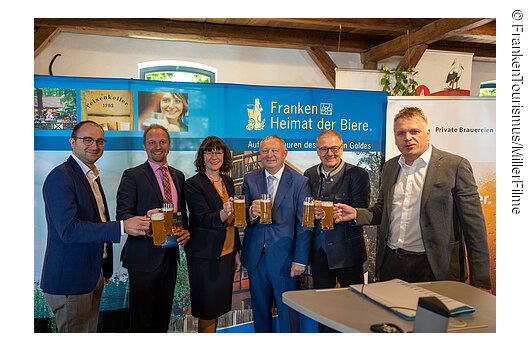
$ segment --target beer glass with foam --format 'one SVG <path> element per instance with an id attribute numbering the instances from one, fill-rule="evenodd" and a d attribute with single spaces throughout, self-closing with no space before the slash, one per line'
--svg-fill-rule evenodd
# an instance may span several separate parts
<path id="1" fill-rule="evenodd" d="M 333 215 L 333 202 L 331 201 L 322 201 L 322 209 L 324 212 L 324 216 L 322 219 L 322 229 L 325 230 L 333 230 L 334 228 Z"/>
<path id="2" fill-rule="evenodd" d="M 173 209 L 173 205 L 169 203 L 164 203 L 162 209 L 161 209 L 164 215 L 164 228 L 166 235 L 170 236 L 173 235 L 173 214 L 174 210 Z"/>
<path id="3" fill-rule="evenodd" d="M 233 201 L 234 209 L 234 217 L 235 215 L 234 226 L 237 227 L 245 227 L 246 225 L 246 219 L 245 200 L 245 196 L 243 195 L 237 195 L 235 196 L 234 197 L 234 203 Z"/>
<path id="4" fill-rule="evenodd" d="M 261 194 L 260 201 L 260 223 L 265 224 L 272 224 L 272 202 L 270 194 Z"/>
<path id="5" fill-rule="evenodd" d="M 306 197 L 304 198 L 303 207 L 303 221 L 302 226 L 305 227 L 314 227 L 315 208 L 314 201 L 313 197 Z"/>
<path id="6" fill-rule="evenodd" d="M 162 212 L 159 212 L 152 214 L 150 218 L 151 222 L 152 232 L 154 244 L 158 246 L 166 243 L 166 233 L 164 229 L 164 213 Z"/>

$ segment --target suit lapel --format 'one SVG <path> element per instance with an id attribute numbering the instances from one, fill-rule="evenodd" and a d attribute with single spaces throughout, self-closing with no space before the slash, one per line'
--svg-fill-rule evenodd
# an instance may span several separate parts
<path id="1" fill-rule="evenodd" d="M 153 190 L 156 195 L 158 200 L 161 206 L 164 201 L 163 196 L 161 191 L 156 177 L 148 161 L 147 160 L 144 164 L 144 174 L 146 177 L 147 182 L 152 186 Z"/>
<path id="2" fill-rule="evenodd" d="M 276 194 L 273 205 L 273 211 L 276 211 L 279 205 L 282 201 L 291 186 L 292 182 L 292 174 L 290 170 L 286 165 L 276 191 Z"/>
<path id="3" fill-rule="evenodd" d="M 427 201 L 435 183 L 438 175 L 438 170 L 440 167 L 441 159 L 443 158 L 439 151 L 432 145 L 432 152 L 431 156 L 425 177 L 422 193 L 421 204 L 421 208 L 424 208 Z"/>
<path id="4" fill-rule="evenodd" d="M 389 173 L 386 181 L 388 181 L 387 185 L 389 189 L 388 195 L 389 197 L 384 201 L 390 204 L 384 206 L 387 213 L 386 213 L 389 219 L 391 216 L 391 212 L 394 193 L 396 184 L 399 174 L 401 168 L 396 158 L 396 162 L 389 163 L 389 170 L 388 168 Z"/>
<path id="5" fill-rule="evenodd" d="M 262 194 L 268 193 L 267 192 L 266 177 L 265 172 L 265 168 L 261 168 L 257 174 L 257 177 L 258 193 L 259 191 L 258 196 Z"/>
<path id="6" fill-rule="evenodd" d="M 93 205 L 93 208 L 101 221 L 102 221 L 99 212 L 96 199 L 93 192 L 92 188 L 86 176 L 81 168 L 75 159 L 71 155 L 67 161 L 73 170 L 76 175 L 77 175 L 78 179 L 85 189 L 86 190 Z M 106 208 L 106 202 L 103 196 L 104 202 Z M 100 186 L 100 190 L 103 194 L 103 192 Z M 108 214 L 106 213 L 106 214 L 108 218 Z"/>
<path id="7" fill-rule="evenodd" d="M 201 173 L 199 177 L 203 186 L 203 188 L 207 190 L 207 195 L 210 199 L 209 203 L 213 203 L 216 205 L 213 207 L 223 207 L 223 205 L 222 200 L 213 184 L 209 179 L 206 174 L 202 173 Z"/>

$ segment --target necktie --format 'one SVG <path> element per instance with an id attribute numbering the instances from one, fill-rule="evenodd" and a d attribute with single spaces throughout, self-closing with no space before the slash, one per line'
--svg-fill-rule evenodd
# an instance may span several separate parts
<path id="1" fill-rule="evenodd" d="M 161 167 L 162 175 L 162 179 L 164 191 L 164 203 L 168 203 L 173 204 L 171 192 L 171 188 L 168 175 L 168 171 L 166 167 Z"/>
<path id="2" fill-rule="evenodd" d="M 267 177 L 267 192 L 270 196 L 272 201 L 272 199 L 274 190 L 274 185 L 276 178 L 272 175 L 271 175 Z"/>

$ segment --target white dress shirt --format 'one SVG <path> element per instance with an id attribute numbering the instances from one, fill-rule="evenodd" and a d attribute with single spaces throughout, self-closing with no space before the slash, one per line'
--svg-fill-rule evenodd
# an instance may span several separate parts
<path id="1" fill-rule="evenodd" d="M 276 179 L 274 182 L 274 186 L 273 191 L 271 195 L 271 203 L 274 204 L 274 201 L 278 187 L 282 175 L 285 168 L 285 165 L 283 165 L 274 175 L 270 174 L 266 169 L 265 171 L 265 175 L 266 181 L 270 175 L 274 176 Z"/>
<path id="2" fill-rule="evenodd" d="M 415 160 L 411 166 L 407 165 L 403 156 L 401 156 L 398 162 L 401 167 L 397 182 L 395 184 L 391 215 L 390 230 L 387 245 L 393 249 L 400 248 L 415 252 L 425 252 L 422 237 L 420 225 L 421 197 L 427 169 L 432 152 L 432 147 L 429 143 L 428 149 L 419 158 Z"/>

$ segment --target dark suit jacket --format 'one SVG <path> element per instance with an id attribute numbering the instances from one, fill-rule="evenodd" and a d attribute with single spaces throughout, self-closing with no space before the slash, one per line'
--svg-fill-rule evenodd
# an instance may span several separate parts
<path id="1" fill-rule="evenodd" d="M 452 280 L 463 281 L 467 280 L 466 251 L 468 260 L 471 284 L 487 288 L 491 287 L 488 244 L 485 222 L 471 166 L 465 158 L 439 150 L 433 146 L 423 188 L 421 201 L 420 224 L 423 242 L 430 266 L 437 280 Z M 380 191 L 376 206 L 366 209 L 358 208 L 357 224 L 362 225 L 368 224 L 379 225 L 377 245 L 376 268 L 381 268 L 388 237 L 394 188 L 400 171 L 399 156 L 388 161 L 384 164 Z"/>
<path id="2" fill-rule="evenodd" d="M 361 168 L 342 161 L 340 165 L 325 179 L 322 196 L 322 200 L 331 201 L 335 203 L 343 203 L 355 207 L 368 207 L 370 199 L 370 182 L 368 172 Z M 367 258 L 365 243 L 363 233 L 363 228 L 360 226 L 354 226 L 352 222 L 341 222 L 335 225 L 333 230 L 324 230 L 326 249 L 329 269 L 333 269 L 349 267 L 362 264 Z M 318 198 L 321 184 L 321 164 L 318 164 L 305 171 L 304 175 L 308 177 L 313 198 Z"/>
<path id="3" fill-rule="evenodd" d="M 241 260 L 244 267 L 250 271 L 254 270 L 257 266 L 264 246 L 269 273 L 274 276 L 290 276 L 292 262 L 308 265 L 313 239 L 313 229 L 302 227 L 303 203 L 304 197 L 311 195 L 308 183 L 308 179 L 287 166 L 285 166 L 276 194 L 272 210 L 272 224 L 261 224 L 259 219 L 252 221 L 248 218 L 249 222 L 245 230 Z M 244 178 L 242 194 L 245 195 L 247 214 L 253 200 L 259 199 L 260 194 L 267 193 L 267 190 L 264 167 L 247 174 Z"/>
<path id="4" fill-rule="evenodd" d="M 162 207 L 164 200 L 155 175 L 148 161 L 146 162 L 134 168 L 131 168 L 124 171 L 117 193 L 117 218 L 120 220 L 127 219 L 134 216 L 141 216 L 146 215 L 148 210 Z M 128 236 L 127 240 L 121 253 L 121 259 L 125 268 L 144 272 L 153 272 L 160 264 L 164 256 L 165 249 L 176 249 L 178 254 L 178 250 L 176 247 L 168 248 L 162 248 L 153 244 L 153 238 L 146 236 Z M 169 166 L 169 171 L 177 191 L 178 199 L 178 208 L 174 212 L 181 211 L 185 229 L 187 229 L 187 215 L 183 188 L 184 182 L 184 176 L 182 172 Z"/>
<path id="5" fill-rule="evenodd" d="M 105 277 L 110 278 L 112 274 L 112 244 L 107 245 L 107 257 L 103 259 L 104 242 L 120 243 L 120 222 L 101 222 L 96 200 L 91 187 L 84 173 L 74 158 L 70 156 L 66 162 L 53 169 L 47 177 L 43 186 L 43 193 L 48 231 L 47 243 L 41 281 L 41 287 L 44 293 L 62 295 L 76 295 L 89 293 L 94 290 L 103 267 Z M 106 218 L 110 219 L 103 189 L 98 177 L 97 182 L 104 202 Z"/>
<path id="6" fill-rule="evenodd" d="M 184 187 L 184 191 L 190 213 L 190 238 L 185 247 L 186 254 L 190 256 L 208 259 L 216 259 L 220 257 L 226 235 L 226 228 L 228 225 L 228 221 L 222 222 L 219 213 L 223 208 L 223 203 L 215 187 L 204 173 L 200 173 L 186 180 Z M 235 192 L 233 180 L 228 175 L 220 174 L 225 184 L 229 197 L 233 197 Z M 237 228 L 235 231 L 235 247 L 240 251 L 241 245 Z"/>

